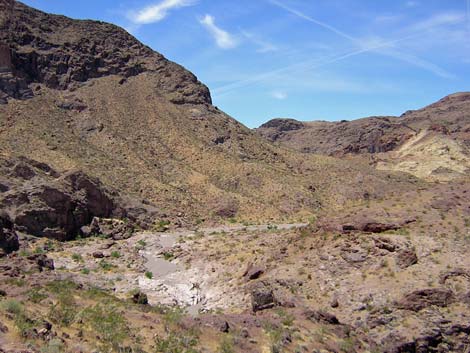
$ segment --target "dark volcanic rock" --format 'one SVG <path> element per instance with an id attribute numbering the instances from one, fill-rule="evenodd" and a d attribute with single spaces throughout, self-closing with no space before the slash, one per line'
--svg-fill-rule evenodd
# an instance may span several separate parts
<path id="1" fill-rule="evenodd" d="M 297 121 L 293 119 L 273 119 L 260 126 L 260 129 L 276 129 L 277 132 L 282 132 L 298 130 L 303 128 L 304 124 L 301 122 Z M 272 140 L 275 141 L 277 137 L 274 135 L 273 137 L 272 135 Z"/>
<path id="2" fill-rule="evenodd" d="M 0 214 L 0 257 L 4 255 L 8 254 L 19 249 L 19 244 L 18 237 L 16 233 L 13 229 L 13 224 L 8 218 L 8 216 L 4 214 Z"/>
<path id="3" fill-rule="evenodd" d="M 468 112 L 470 108 L 470 92 L 463 92 L 450 95 L 431 105 L 419 110 L 408 112 L 399 117 L 371 117 L 351 121 L 331 122 L 323 121 L 301 122 L 291 119 L 274 119 L 262 125 L 256 130 L 259 135 L 271 141 L 276 141 L 301 152 L 342 156 L 349 154 L 374 154 L 387 152 L 395 150 L 422 131 L 428 131 L 432 134 L 445 136 L 462 141 L 466 146 L 470 146 L 470 130 L 468 120 Z"/>
<path id="4" fill-rule="evenodd" d="M 139 291 L 133 295 L 132 300 L 135 304 L 146 305 L 148 304 L 148 298 L 146 294 L 144 293 Z"/>
<path id="5" fill-rule="evenodd" d="M 414 265 L 418 263 L 418 258 L 414 249 L 402 249 L 398 254 L 396 259 L 397 263 L 397 264 L 400 268 L 404 269 L 410 266 Z"/>
<path id="6" fill-rule="evenodd" d="M 273 290 L 270 286 L 260 283 L 251 291 L 252 302 L 252 306 L 253 312 L 255 312 L 272 308 L 276 305 L 276 302 Z"/>
<path id="7" fill-rule="evenodd" d="M 51 88 L 63 90 L 76 88 L 80 84 L 96 78 L 112 75 L 119 75 L 125 77 L 135 76 L 148 71 L 158 73 L 160 79 L 156 89 L 166 96 L 174 104 L 211 104 L 210 91 L 193 75 L 180 66 L 171 62 L 138 41 L 124 30 L 114 25 L 96 21 L 79 21 L 60 16 L 47 14 L 14 1 L 0 0 L 0 7 L 2 15 L 0 25 L 1 30 L 0 43 L 0 96 L 4 101 L 8 97 L 20 99 L 31 98 L 32 92 L 28 85 L 32 83 L 41 83 Z"/>
<path id="8" fill-rule="evenodd" d="M 32 235 L 48 237 L 64 240 L 70 239 L 77 235 L 81 227 L 89 224 L 94 216 L 109 217 L 116 208 L 110 194 L 103 188 L 98 180 L 93 179 L 78 171 L 67 173 L 56 179 L 58 173 L 41 163 L 29 163 L 24 159 L 19 161 L 0 161 L 0 174 L 8 178 L 12 187 L 0 196 L 0 206 L 8 216 L 16 229 Z M 9 237 L 14 237 L 10 230 Z"/>
<path id="9" fill-rule="evenodd" d="M 418 290 L 410 293 L 404 296 L 397 304 L 397 308 L 415 311 L 419 311 L 427 307 L 435 305 L 436 306 L 445 307 L 453 302 L 455 298 L 453 292 L 447 289 L 441 288 L 429 289 Z"/>
<path id="10" fill-rule="evenodd" d="M 38 267 L 38 271 L 42 271 L 45 269 L 50 270 L 54 270 L 54 261 L 43 254 L 33 254 L 35 255 L 28 256 L 28 260 L 35 261 Z"/>
<path id="11" fill-rule="evenodd" d="M 305 313 L 306 318 L 312 321 L 321 323 L 325 323 L 335 325 L 339 325 L 340 323 L 338 319 L 334 315 L 321 310 L 317 311 L 314 311 L 310 310 L 306 312 Z"/>
<path id="12" fill-rule="evenodd" d="M 250 280 L 258 279 L 261 275 L 263 275 L 266 270 L 265 266 L 249 264 L 243 276 L 244 277 Z"/>

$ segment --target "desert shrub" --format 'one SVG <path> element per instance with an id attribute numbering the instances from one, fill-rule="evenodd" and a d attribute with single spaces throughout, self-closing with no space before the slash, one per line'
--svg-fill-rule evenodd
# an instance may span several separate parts
<path id="1" fill-rule="evenodd" d="M 149 279 L 152 279 L 153 277 L 153 273 L 150 271 L 146 271 L 145 273 L 145 277 Z"/>
<path id="2" fill-rule="evenodd" d="M 49 312 L 49 319 L 54 323 L 61 326 L 67 327 L 71 325 L 75 319 L 78 312 L 77 307 L 72 295 L 66 291 L 59 293 L 57 298 L 57 302 L 52 306 Z"/>
<path id="3" fill-rule="evenodd" d="M 114 265 L 104 260 L 101 260 L 99 263 L 100 268 L 105 271 L 109 271 L 114 267 L 115 267 Z"/>
<path id="4" fill-rule="evenodd" d="M 72 259 L 76 262 L 83 262 L 83 259 L 81 255 L 77 253 L 73 253 L 75 254 L 72 254 Z"/>
<path id="5" fill-rule="evenodd" d="M 41 348 L 40 352 L 43 353 L 61 353 L 65 351 L 64 349 L 64 345 L 60 339 L 52 339 L 44 346 Z"/>
<path id="6" fill-rule="evenodd" d="M 50 292 L 55 294 L 62 293 L 64 292 L 69 293 L 76 289 L 77 288 L 77 284 L 72 281 L 68 280 L 55 280 L 51 282 L 49 282 L 46 286 L 46 287 Z"/>
<path id="7" fill-rule="evenodd" d="M 48 297 L 45 293 L 44 294 L 40 288 L 33 288 L 27 292 L 28 298 L 28 300 L 34 303 L 40 303 L 40 302 Z"/>
<path id="8" fill-rule="evenodd" d="M 36 323 L 33 319 L 29 318 L 27 313 L 22 303 L 14 299 L 9 299 L 1 303 L 1 309 L 9 314 L 13 315 L 14 322 L 17 329 L 21 337 L 25 338 L 29 332 L 33 329 Z"/>
<path id="9" fill-rule="evenodd" d="M 99 348 L 105 352 L 109 352 L 114 350 L 118 351 L 124 341 L 129 335 L 129 330 L 126 319 L 124 317 L 115 306 L 107 304 L 106 305 L 99 304 L 86 309 L 81 313 L 81 317 L 87 328 L 100 338 L 99 344 Z"/>
<path id="10" fill-rule="evenodd" d="M 171 261 L 175 257 L 173 253 L 169 252 L 165 252 L 164 251 L 163 256 L 166 261 Z"/>
<path id="11" fill-rule="evenodd" d="M 234 347 L 233 337 L 229 336 L 224 336 L 224 337 L 219 347 L 218 352 L 221 353 L 233 353 L 235 352 Z"/>
<path id="12" fill-rule="evenodd" d="M 2 302 L 1 302 L 0 306 L 2 310 L 11 314 L 15 315 L 19 315 L 23 310 L 24 309 L 22 303 L 14 299 L 9 299 Z"/>
<path id="13" fill-rule="evenodd" d="M 139 250 L 141 250 L 145 248 L 147 244 L 145 241 L 145 240 L 142 239 L 138 241 L 136 245 L 136 249 Z"/>
<path id="14" fill-rule="evenodd" d="M 87 275 L 91 272 L 90 271 L 88 268 L 83 268 L 81 271 L 82 274 Z"/>
<path id="15" fill-rule="evenodd" d="M 194 331 L 190 330 L 184 331 L 173 331 L 169 333 L 163 338 L 158 336 L 155 340 L 155 353 L 198 353 L 197 347 L 199 339 L 197 335 Z"/>
<path id="16" fill-rule="evenodd" d="M 355 343 L 353 339 L 352 338 L 349 338 L 345 339 L 341 342 L 340 347 L 341 352 L 348 353 L 352 353 L 356 352 L 355 347 Z"/>

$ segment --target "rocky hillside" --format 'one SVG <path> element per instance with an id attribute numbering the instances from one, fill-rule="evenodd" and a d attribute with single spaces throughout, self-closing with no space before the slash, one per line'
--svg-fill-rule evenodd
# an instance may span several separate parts
<path id="1" fill-rule="evenodd" d="M 381 197 L 393 188 L 389 181 L 385 182 L 383 174 L 375 172 L 365 163 L 360 165 L 318 156 L 306 156 L 273 145 L 211 105 L 210 91 L 194 75 L 145 46 L 123 30 L 113 25 L 91 21 L 79 21 L 38 11 L 16 2 L 2 0 L 2 37 L 0 89 L 0 152 L 7 157 L 25 157 L 49 165 L 60 173 L 75 169 L 100 180 L 104 186 L 138 199 L 155 204 L 161 211 L 162 217 L 155 222 L 171 221 L 176 224 L 235 218 L 246 220 L 293 219 L 306 217 L 325 207 L 332 207 L 347 200 L 362 199 L 365 195 Z M 396 175 L 390 178 L 398 183 L 395 189 L 413 187 L 406 177 Z M 358 178 L 364 181 L 359 188 L 352 182 Z"/>
<path id="2" fill-rule="evenodd" d="M 374 161 L 380 169 L 399 170 L 409 172 L 418 176 L 433 179 L 447 179 L 465 175 L 470 167 L 470 93 L 457 93 L 444 98 L 438 102 L 417 111 L 409 111 L 399 117 L 372 117 L 352 121 L 330 122 L 321 121 L 301 122 L 291 119 L 274 119 L 261 126 L 256 131 L 262 136 L 269 140 L 302 152 L 335 156 L 358 155 L 374 155 Z"/>

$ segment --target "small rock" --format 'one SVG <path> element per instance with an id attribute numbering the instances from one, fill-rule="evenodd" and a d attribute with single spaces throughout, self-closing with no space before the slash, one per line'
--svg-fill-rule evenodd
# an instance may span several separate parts
<path id="1" fill-rule="evenodd" d="M 226 321 L 224 321 L 221 326 L 220 328 L 220 332 L 227 333 L 230 331 L 230 326 L 228 322 Z"/>
<path id="2" fill-rule="evenodd" d="M 339 306 L 339 302 L 337 298 L 338 297 L 333 297 L 330 303 L 330 306 L 333 308 L 338 308 Z"/>
<path id="3" fill-rule="evenodd" d="M 243 275 L 243 277 L 247 278 L 249 280 L 253 280 L 257 279 L 263 275 L 265 271 L 266 270 L 264 266 L 249 264 Z"/>
<path id="4" fill-rule="evenodd" d="M 245 327 L 240 331 L 240 336 L 243 338 L 249 338 L 250 336 L 249 330 Z"/>
<path id="5" fill-rule="evenodd" d="M 276 302 L 272 288 L 263 284 L 262 284 L 253 290 L 251 294 L 252 300 L 252 306 L 253 312 L 269 309 L 274 307 Z"/>
<path id="6" fill-rule="evenodd" d="M 402 269 L 408 268 L 409 267 L 418 263 L 418 258 L 415 251 L 413 250 L 408 249 L 404 249 L 399 252 L 397 257 L 396 260 L 398 266 Z"/>
<path id="7" fill-rule="evenodd" d="M 317 322 L 331 324 L 336 325 L 340 324 L 340 323 L 336 316 L 334 316 L 334 315 L 321 310 L 316 311 L 308 310 L 305 314 L 305 315 L 309 320 Z"/>
<path id="8" fill-rule="evenodd" d="M 132 300 L 135 304 L 146 305 L 148 304 L 148 298 L 146 294 L 144 293 L 139 291 L 133 295 Z"/>
<path id="9" fill-rule="evenodd" d="M 99 258 L 100 259 L 105 257 L 103 253 L 99 251 L 95 252 L 91 255 L 95 258 Z"/>

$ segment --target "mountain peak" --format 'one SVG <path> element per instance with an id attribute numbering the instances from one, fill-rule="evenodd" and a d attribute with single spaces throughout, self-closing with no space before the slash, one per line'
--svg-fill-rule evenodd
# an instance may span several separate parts
<path id="1" fill-rule="evenodd" d="M 27 88 L 34 83 L 39 83 L 51 88 L 62 90 L 73 90 L 92 79 L 113 75 L 121 75 L 124 79 L 148 71 L 158 73 L 159 78 L 155 89 L 175 103 L 180 104 L 211 104 L 210 92 L 206 86 L 199 82 L 194 75 L 141 43 L 123 29 L 111 24 L 98 21 L 84 20 L 73 20 L 64 16 L 52 15 L 33 9 L 18 2 L 2 1 L 0 6 L 4 15 L 1 19 L 2 35 L 0 46 L 0 67 L 5 71 L 10 68 L 11 76 L 0 77 L 0 96 L 5 101 L 8 97 L 24 99 L 31 97 L 33 93 Z"/>

